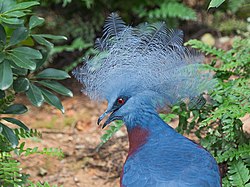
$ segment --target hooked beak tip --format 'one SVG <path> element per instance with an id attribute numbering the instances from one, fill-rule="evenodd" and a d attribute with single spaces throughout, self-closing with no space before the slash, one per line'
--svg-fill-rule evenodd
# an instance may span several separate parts
<path id="1" fill-rule="evenodd" d="M 108 110 L 105 112 L 98 118 L 97 123 L 99 125 L 100 125 L 102 120 L 110 113 L 111 113 L 111 114 L 107 120 L 106 120 L 102 126 L 102 129 L 106 127 L 106 126 L 112 122 L 112 121 L 121 119 L 121 117 L 115 115 L 115 111 L 113 110 Z"/>
<path id="2" fill-rule="evenodd" d="M 107 123 L 104 123 L 102 127 L 103 130 L 107 125 Z"/>
<path id="3" fill-rule="evenodd" d="M 98 118 L 97 125 L 100 125 L 101 120 L 102 119 Z"/>
<path id="4" fill-rule="evenodd" d="M 100 125 L 101 122 L 105 117 L 108 113 L 108 111 L 106 111 L 98 118 L 97 123 L 97 125 Z"/>

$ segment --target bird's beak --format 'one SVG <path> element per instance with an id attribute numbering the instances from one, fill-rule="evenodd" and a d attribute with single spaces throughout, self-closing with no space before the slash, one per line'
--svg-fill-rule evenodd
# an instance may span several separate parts
<path id="1" fill-rule="evenodd" d="M 104 128 L 109 124 L 114 121 L 117 120 L 122 119 L 118 116 L 116 116 L 116 111 L 118 110 L 114 110 L 110 109 L 112 110 L 106 110 L 98 119 L 97 124 L 100 125 L 100 122 L 110 113 L 111 113 L 107 120 L 106 120 L 102 126 L 102 128 Z"/>

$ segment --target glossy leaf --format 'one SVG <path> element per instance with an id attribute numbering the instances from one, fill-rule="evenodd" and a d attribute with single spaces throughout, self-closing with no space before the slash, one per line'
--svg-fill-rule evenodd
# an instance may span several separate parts
<path id="1" fill-rule="evenodd" d="M 6 33 L 4 28 L 0 23 L 0 46 L 3 45 L 5 45 L 6 41 Z"/>
<path id="2" fill-rule="evenodd" d="M 47 49 L 51 49 L 55 46 L 53 44 L 44 38 L 40 36 L 34 35 L 32 35 L 32 36 L 36 42 L 47 47 L 49 48 Z"/>
<path id="3" fill-rule="evenodd" d="M 37 34 L 34 36 L 39 36 L 45 38 L 55 40 L 67 40 L 67 37 L 63 36 L 54 35 L 48 34 Z"/>
<path id="4" fill-rule="evenodd" d="M 21 68 L 17 67 L 14 67 L 16 68 L 12 68 L 13 74 L 18 75 L 23 75 L 23 76 L 27 75 L 28 71 L 29 70 Z M 14 64 L 16 66 L 14 63 L 10 63 L 13 65 Z"/>
<path id="5" fill-rule="evenodd" d="M 10 10 L 11 5 L 16 2 L 13 1 L 15 0 L 0 0 L 0 4 L 1 10 L 0 8 L 0 13 L 3 13 L 9 10 Z"/>
<path id="6" fill-rule="evenodd" d="M 217 8 L 226 0 L 211 0 L 209 4 L 208 9 L 211 8 L 216 7 Z"/>
<path id="7" fill-rule="evenodd" d="M 5 13 L 4 14 L 5 16 L 18 18 L 21 17 L 25 16 L 26 14 L 22 11 L 13 11 Z"/>
<path id="8" fill-rule="evenodd" d="M 46 81 L 39 81 L 38 83 L 46 87 L 51 89 L 56 92 L 62 95 L 73 97 L 73 93 L 68 89 L 61 84 L 57 82 L 53 81 L 49 81 L 50 80 Z"/>
<path id="9" fill-rule="evenodd" d="M 16 66 L 27 69 L 34 70 L 35 70 L 36 66 L 36 63 L 33 61 L 29 59 L 25 58 L 25 56 L 19 53 L 13 52 L 9 54 L 10 59 L 14 62 Z"/>
<path id="10" fill-rule="evenodd" d="M 12 6 L 11 5 L 11 10 L 21 10 L 29 8 L 36 5 L 39 5 L 40 3 L 36 1 L 32 1 L 28 2 L 24 2 L 16 4 Z"/>
<path id="11" fill-rule="evenodd" d="M 14 25 L 20 25 L 24 23 L 24 21 L 20 19 L 16 18 L 10 18 L 0 17 L 0 21 L 1 21 L 7 24 Z"/>
<path id="12" fill-rule="evenodd" d="M 16 79 L 13 84 L 13 89 L 14 87 L 15 92 L 24 92 L 28 90 L 29 88 L 29 81 L 28 79 L 23 77 L 20 77 Z"/>
<path id="13" fill-rule="evenodd" d="M 5 90 L 9 88 L 12 85 L 13 81 L 13 75 L 12 70 L 10 64 L 8 60 L 4 60 L 4 62 L 0 63 L 0 88 L 1 90 Z"/>
<path id="14" fill-rule="evenodd" d="M 26 106 L 22 104 L 13 104 L 9 106 L 8 105 L 7 109 L 4 110 L 4 114 L 22 114 L 27 112 L 28 110 Z"/>
<path id="15" fill-rule="evenodd" d="M 2 132 L 1 133 L 12 145 L 12 147 L 16 147 L 18 144 L 18 139 L 16 135 L 14 134 L 13 130 L 0 122 L 0 127 L 2 128 Z"/>
<path id="16" fill-rule="evenodd" d="M 42 55 L 39 50 L 36 50 L 32 48 L 28 47 L 19 47 L 15 48 L 11 51 L 15 53 L 13 54 L 19 54 L 25 56 L 25 58 L 32 59 L 42 59 Z"/>
<path id="17" fill-rule="evenodd" d="M 36 69 L 39 69 L 47 60 L 49 55 L 49 51 L 45 50 L 47 51 L 42 51 L 42 57 L 43 55 L 42 59 L 36 60 Z"/>
<path id="18" fill-rule="evenodd" d="M 26 91 L 26 95 L 32 104 L 38 107 L 40 107 L 42 104 L 44 100 L 44 98 L 42 94 L 41 89 L 36 86 L 35 85 L 30 83 L 29 86 L 29 88 L 27 92 Z"/>
<path id="19" fill-rule="evenodd" d="M 64 71 L 52 68 L 48 68 L 44 70 L 43 71 L 36 75 L 36 78 L 50 79 L 61 80 L 68 78 L 70 78 L 69 74 Z"/>
<path id="20" fill-rule="evenodd" d="M 44 22 L 44 18 L 43 18 L 36 16 L 31 16 L 29 23 L 29 29 L 33 29 L 35 27 L 43 24 Z"/>
<path id="21" fill-rule="evenodd" d="M 29 33 L 27 28 L 23 27 L 20 27 L 16 29 L 13 33 L 10 39 L 8 46 L 16 45 L 17 44 L 21 41 L 25 40 L 28 36 Z"/>
<path id="22" fill-rule="evenodd" d="M 17 125 L 27 131 L 30 129 L 23 123 L 21 121 L 14 118 L 11 118 L 6 117 L 2 118 L 2 119 L 13 124 Z"/>
<path id="23" fill-rule="evenodd" d="M 63 113 L 64 113 L 64 107 L 63 107 L 61 102 L 59 98 L 49 91 L 45 89 L 41 89 L 42 91 L 42 93 L 46 102 L 49 103 L 49 104 L 54 106 L 58 109 Z"/>

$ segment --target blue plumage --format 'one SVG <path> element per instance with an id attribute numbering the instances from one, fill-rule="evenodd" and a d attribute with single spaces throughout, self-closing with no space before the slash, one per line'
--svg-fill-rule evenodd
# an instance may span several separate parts
<path id="1" fill-rule="evenodd" d="M 220 187 L 220 177 L 218 167 L 213 157 L 205 150 L 199 146 L 176 132 L 170 127 L 162 121 L 158 115 L 157 110 L 165 106 L 187 98 L 191 99 L 199 95 L 206 90 L 211 89 L 215 83 L 210 73 L 204 71 L 199 63 L 202 59 L 201 55 L 182 46 L 183 42 L 183 35 L 182 31 L 178 30 L 167 29 L 165 23 L 161 22 L 150 24 L 145 23 L 136 27 L 126 26 L 117 14 L 112 13 L 108 18 L 104 27 L 104 33 L 102 37 L 96 41 L 96 46 L 100 52 L 86 63 L 83 67 L 76 69 L 73 73 L 78 80 L 84 84 L 84 91 L 91 98 L 97 100 L 108 100 L 108 108 L 98 120 L 98 125 L 110 112 L 110 114 L 103 126 L 104 127 L 114 120 L 123 120 L 127 128 L 130 145 L 128 156 L 123 169 L 123 173 L 121 177 L 121 186 L 128 187 L 142 187 L 146 186 L 169 187 Z"/>
<path id="2" fill-rule="evenodd" d="M 198 145 L 179 134 L 173 129 L 164 123 L 158 116 L 156 112 L 152 111 L 142 111 L 143 115 L 137 120 L 133 120 L 131 125 L 129 121 L 125 121 L 129 134 L 133 134 L 135 124 L 140 124 L 140 131 L 146 130 L 148 132 L 143 143 L 139 146 L 135 148 L 136 150 L 129 154 L 123 169 L 123 175 L 121 181 L 121 186 L 128 187 L 161 187 L 220 187 L 220 177 L 218 167 L 215 160 L 208 152 Z M 136 132 L 135 137 L 140 139 L 140 132 Z M 138 116 L 133 117 L 138 119 Z M 131 141 L 135 144 L 132 139 Z"/>

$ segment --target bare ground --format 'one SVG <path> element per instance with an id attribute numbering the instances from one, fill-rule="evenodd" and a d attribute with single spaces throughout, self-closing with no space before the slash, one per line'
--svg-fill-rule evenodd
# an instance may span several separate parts
<path id="1" fill-rule="evenodd" d="M 27 147 L 37 147 L 41 148 L 46 147 L 62 148 L 64 154 L 64 158 L 60 159 L 51 156 L 41 155 L 37 155 L 23 156 L 20 158 L 24 172 L 30 173 L 32 181 L 47 181 L 51 184 L 63 185 L 65 187 L 72 187 L 76 186 L 87 187 L 97 186 L 112 187 L 119 186 L 119 177 L 128 147 L 128 143 L 125 129 L 124 127 L 107 143 L 100 147 L 101 142 L 100 137 L 105 131 L 100 128 L 96 123 L 98 116 L 105 110 L 105 105 L 93 103 L 83 96 L 75 96 L 77 97 L 64 99 L 63 104 L 65 108 L 65 115 L 61 114 L 58 110 L 48 105 L 45 105 L 41 108 L 36 108 L 28 104 L 29 112 L 23 115 L 18 117 L 20 119 L 31 128 L 38 129 L 42 134 L 42 139 L 32 138 L 25 143 Z"/>

